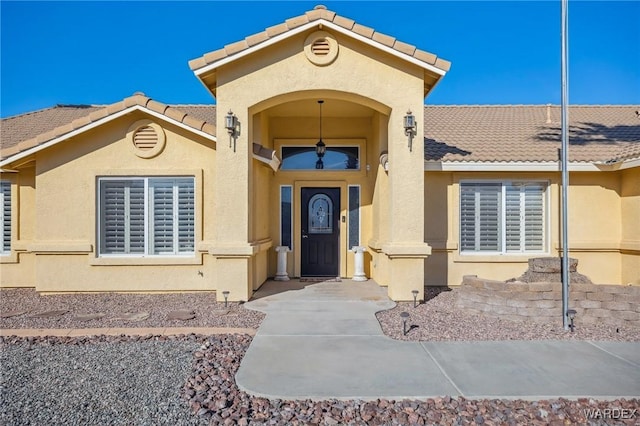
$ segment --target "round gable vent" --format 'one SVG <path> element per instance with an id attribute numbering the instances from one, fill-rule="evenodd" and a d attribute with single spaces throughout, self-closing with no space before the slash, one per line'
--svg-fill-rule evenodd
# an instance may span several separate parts
<path id="1" fill-rule="evenodd" d="M 329 33 L 325 31 L 315 31 L 306 38 L 304 44 L 304 52 L 308 60 L 314 64 L 320 66 L 325 66 L 330 64 L 337 58 L 339 47 L 336 39 Z"/>
<path id="2" fill-rule="evenodd" d="M 330 45 L 328 40 L 324 38 L 320 38 L 320 39 L 315 40 L 311 46 L 311 50 L 314 55 L 319 56 L 324 56 L 329 54 L 330 52 Z"/>
<path id="3" fill-rule="evenodd" d="M 139 128 L 134 132 L 133 139 L 133 143 L 136 148 L 143 151 L 147 151 L 153 149 L 157 145 L 158 141 L 158 136 L 155 130 L 150 126 L 144 126 Z"/>
<path id="4" fill-rule="evenodd" d="M 127 132 L 127 138 L 129 141 L 134 154 L 141 158 L 151 158 L 156 156 L 161 153 L 165 145 L 165 134 L 163 128 L 150 120 L 146 119 L 137 121 L 130 126 Z"/>

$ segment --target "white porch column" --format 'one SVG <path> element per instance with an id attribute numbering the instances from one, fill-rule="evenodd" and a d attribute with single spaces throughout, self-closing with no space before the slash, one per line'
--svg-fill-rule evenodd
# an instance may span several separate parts
<path id="1" fill-rule="evenodd" d="M 287 272 L 287 255 L 291 250 L 286 246 L 279 246 L 274 249 L 277 253 L 277 271 L 274 280 L 279 281 L 288 281 L 289 279 Z"/>
<path id="2" fill-rule="evenodd" d="M 355 246 L 351 249 L 355 254 L 354 260 L 355 266 L 355 271 L 352 279 L 355 281 L 368 281 L 364 271 L 364 253 L 366 250 L 366 248 L 362 246 Z"/>

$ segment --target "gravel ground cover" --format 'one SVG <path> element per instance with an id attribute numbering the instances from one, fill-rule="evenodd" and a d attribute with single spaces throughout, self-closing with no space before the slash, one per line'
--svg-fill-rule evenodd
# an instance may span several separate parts
<path id="1" fill-rule="evenodd" d="M 180 393 L 191 368 L 194 351 L 201 345 L 202 340 L 193 335 L 175 339 L 147 336 L 142 338 L 96 336 L 89 338 L 7 338 L 0 340 L 0 425 L 186 425 L 207 424 L 203 419 L 191 415 Z"/>
<path id="2" fill-rule="evenodd" d="M 160 425 L 222 424 L 324 425 L 346 424 L 387 425 L 403 424 L 452 425 L 482 424 L 489 425 L 640 425 L 640 413 L 629 419 L 587 419 L 586 410 L 602 413 L 607 409 L 640 410 L 640 399 L 607 401 L 558 399 L 532 402 L 519 400 L 473 400 L 445 397 L 424 400 L 326 401 L 284 401 L 253 397 L 238 389 L 233 378 L 252 339 L 248 335 L 197 336 L 193 335 L 164 337 L 151 335 L 142 337 L 108 336 L 70 337 L 0 337 L 0 424 L 95 425 L 145 424 Z M 26 308 L 31 313 L 53 310 L 69 310 L 66 314 L 53 318 L 31 318 L 29 314 L 0 320 L 2 328 L 124 327 L 210 326 L 257 327 L 264 315 L 231 303 L 226 315 L 210 315 L 207 311 L 221 308 L 212 294 L 119 295 L 102 294 L 39 296 L 31 290 L 18 289 L 0 292 L 0 312 Z M 456 292 L 430 288 L 426 291 L 426 302 L 413 309 L 413 303 L 401 303 L 396 308 L 376 314 L 385 333 L 394 338 L 408 340 L 508 340 L 561 339 L 640 341 L 640 331 L 611 327 L 581 326 L 572 334 L 562 330 L 561 324 L 507 321 L 479 315 L 469 315 L 455 308 Z M 150 318 L 139 322 L 109 320 L 115 313 L 150 311 Z M 171 321 L 166 319 L 169 311 L 191 308 L 198 313 L 193 321 Z M 410 324 L 417 326 L 403 337 L 399 314 L 402 310 L 411 313 Z M 76 313 L 107 312 L 106 318 L 82 322 L 74 318 Z"/>
<path id="3" fill-rule="evenodd" d="M 605 325 L 582 325 L 577 318 L 576 330 L 572 333 L 564 330 L 560 319 L 553 323 L 544 323 L 532 321 L 517 321 L 505 320 L 483 315 L 470 314 L 455 306 L 457 289 L 444 292 L 442 288 L 426 287 L 425 292 L 425 302 L 414 308 L 412 303 L 400 302 L 395 308 L 377 313 L 377 317 L 385 334 L 395 339 L 414 341 L 483 341 L 506 340 L 581 340 L 604 341 L 640 341 L 640 328 Z M 407 322 L 408 333 L 404 335 L 400 312 L 410 313 L 410 318 Z"/>
<path id="4" fill-rule="evenodd" d="M 0 338 L 0 358 L 2 369 L 0 384 L 0 424 L 15 425 L 178 425 L 380 425 L 638 425 L 638 415 L 615 419 L 587 419 L 587 414 L 607 410 L 630 413 L 640 407 L 639 399 L 606 401 L 557 399 L 540 401 L 504 400 L 473 400 L 447 397 L 400 401 L 380 399 L 373 401 L 347 400 L 301 401 L 275 400 L 253 397 L 238 389 L 233 378 L 252 339 L 246 335 L 219 335 L 206 337 L 191 335 L 165 337 L 148 335 L 143 337 L 97 336 L 80 338 L 56 337 Z"/>
<path id="5" fill-rule="evenodd" d="M 129 294 L 107 293 L 67 294 L 41 296 L 34 289 L 0 289 L 0 315 L 24 310 L 23 314 L 6 318 L 0 318 L 0 328 L 88 328 L 111 327 L 230 327 L 257 328 L 264 317 L 263 313 L 246 309 L 241 304 L 231 303 L 225 308 L 224 302 L 218 303 L 214 292 L 154 294 Z M 179 310 L 194 311 L 195 318 L 188 320 L 172 320 L 168 318 L 170 313 Z M 126 313 L 149 313 L 149 318 L 139 321 L 115 320 Z M 40 318 L 34 316 L 42 312 L 56 311 L 69 311 L 58 316 Z M 104 313 L 102 318 L 80 321 L 79 315 Z"/>

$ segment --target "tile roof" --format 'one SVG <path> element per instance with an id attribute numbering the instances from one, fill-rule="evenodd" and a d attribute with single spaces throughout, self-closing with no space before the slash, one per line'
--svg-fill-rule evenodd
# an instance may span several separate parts
<path id="1" fill-rule="evenodd" d="M 314 9 L 296 17 L 288 19 L 283 23 L 270 27 L 259 33 L 247 37 L 243 40 L 227 45 L 223 48 L 208 53 L 199 58 L 189 61 L 190 68 L 194 71 L 225 58 L 232 56 L 297 28 L 308 23 L 319 20 L 325 20 L 354 33 L 354 35 L 365 37 L 401 53 L 433 66 L 445 72 L 450 69 L 450 62 L 440 58 L 433 54 L 419 49 L 412 45 L 397 40 L 393 37 L 377 32 L 372 28 L 357 24 L 354 20 L 338 15 L 334 12 L 326 9 L 324 5 L 317 5 Z"/>
<path id="2" fill-rule="evenodd" d="M 475 105 L 471 106 L 424 106 L 424 122 L 425 160 L 449 162 L 552 162 L 559 160 L 560 138 L 560 106 L 530 105 L 496 106 Z M 51 108 L 2 119 L 1 146 L 2 158 L 6 158 L 84 126 L 134 105 L 140 105 L 175 119 L 192 128 L 215 136 L 215 105 L 166 105 L 142 95 L 135 95 L 109 106 L 87 105 L 59 105 Z M 640 158 L 640 119 L 635 112 L 638 108 L 631 106 L 569 106 L 570 130 L 570 162 L 612 162 Z"/>
<path id="3" fill-rule="evenodd" d="M 476 105 L 472 106 L 426 106 L 424 117 L 425 160 L 467 162 L 558 162 L 561 136 L 560 106 L 504 105 L 500 106 Z M 569 106 L 569 162 L 604 162 L 640 158 L 640 119 L 636 114 L 637 106 L 579 106 Z"/>
<path id="4" fill-rule="evenodd" d="M 0 157 L 4 159 L 84 127 L 92 123 L 135 106 L 143 107 L 177 121 L 193 129 L 215 136 L 216 132 L 215 123 L 215 107 L 202 105 L 181 105 L 171 106 L 156 101 L 137 92 L 132 96 L 110 105 L 57 105 L 50 108 L 1 119 Z"/>

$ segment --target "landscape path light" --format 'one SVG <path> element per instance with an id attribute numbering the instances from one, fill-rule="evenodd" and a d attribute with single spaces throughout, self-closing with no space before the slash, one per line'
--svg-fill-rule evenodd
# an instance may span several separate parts
<path id="1" fill-rule="evenodd" d="M 407 322 L 410 316 L 408 312 L 402 312 L 400 315 L 401 319 L 402 317 L 403 329 L 403 335 L 407 335 L 408 330 L 407 329 Z"/>
<path id="2" fill-rule="evenodd" d="M 230 292 L 228 291 L 224 291 L 222 292 L 225 302 L 225 308 L 229 307 L 228 306 L 228 297 Z"/>
<path id="3" fill-rule="evenodd" d="M 412 292 L 414 300 L 414 308 L 418 307 L 417 306 L 417 298 L 419 291 L 417 290 L 412 290 Z"/>
<path id="4" fill-rule="evenodd" d="M 577 313 L 577 311 L 573 309 L 569 309 L 568 311 L 567 309 L 567 315 L 570 321 L 570 328 L 571 332 L 574 332 L 575 325 L 574 324 L 574 320 Z"/>

